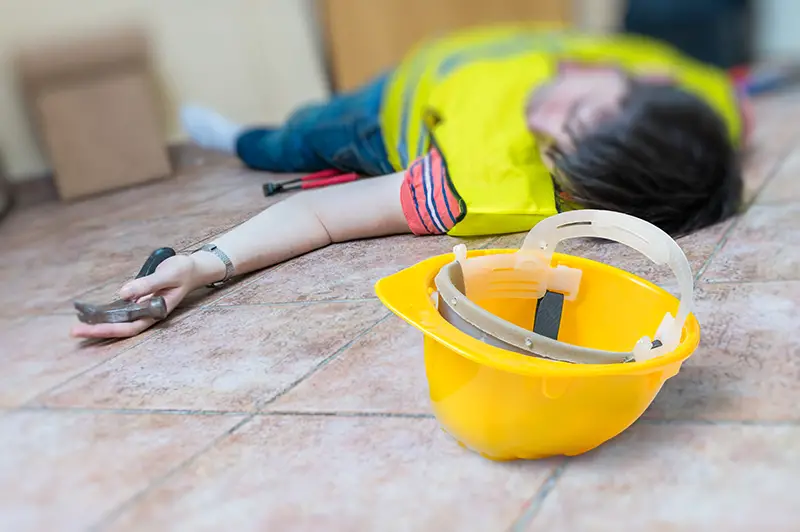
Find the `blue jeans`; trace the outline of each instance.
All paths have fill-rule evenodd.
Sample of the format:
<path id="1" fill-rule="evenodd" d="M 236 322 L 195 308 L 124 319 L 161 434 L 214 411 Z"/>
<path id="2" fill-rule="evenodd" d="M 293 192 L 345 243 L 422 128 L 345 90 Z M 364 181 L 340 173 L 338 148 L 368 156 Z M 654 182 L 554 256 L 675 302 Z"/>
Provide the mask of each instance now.
<path id="1" fill-rule="evenodd" d="M 346 172 L 353 172 L 367 176 L 385 175 L 393 172 L 387 156 L 379 121 L 382 95 L 388 76 L 384 75 L 365 86 L 353 92 L 336 96 L 326 102 L 307 105 L 294 112 L 283 126 L 278 128 L 255 128 L 246 131 L 239 136 L 236 143 L 237 155 L 249 167 L 260 170 L 283 173 L 298 172 L 313 172 L 333 168 Z"/>

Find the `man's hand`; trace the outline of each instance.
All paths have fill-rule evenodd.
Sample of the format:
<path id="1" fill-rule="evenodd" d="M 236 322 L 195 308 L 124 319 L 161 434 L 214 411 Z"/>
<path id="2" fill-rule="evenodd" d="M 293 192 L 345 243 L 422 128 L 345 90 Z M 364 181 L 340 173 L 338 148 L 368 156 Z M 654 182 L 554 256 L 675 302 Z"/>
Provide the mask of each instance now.
<path id="1" fill-rule="evenodd" d="M 137 301 L 144 300 L 157 295 L 163 296 L 166 303 L 168 312 L 172 311 L 188 293 L 198 286 L 198 266 L 194 256 L 178 255 L 168 259 L 158 266 L 155 272 L 148 276 L 133 280 L 127 283 L 120 289 L 119 294 L 122 299 Z M 149 318 L 127 323 L 76 324 L 72 329 L 71 336 L 81 338 L 119 338 L 135 336 L 154 324 L 155 320 Z"/>

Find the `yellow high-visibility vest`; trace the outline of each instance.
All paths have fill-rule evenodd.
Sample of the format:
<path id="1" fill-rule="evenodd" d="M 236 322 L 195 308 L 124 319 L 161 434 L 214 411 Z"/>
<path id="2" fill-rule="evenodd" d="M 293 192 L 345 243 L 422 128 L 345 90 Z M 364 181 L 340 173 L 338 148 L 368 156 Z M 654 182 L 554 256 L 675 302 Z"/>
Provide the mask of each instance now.
<path id="1" fill-rule="evenodd" d="M 522 26 L 505 26 L 466 31 L 419 46 L 395 69 L 385 90 L 381 114 L 381 126 L 390 162 L 398 172 L 427 152 L 434 142 L 441 152 L 454 188 L 466 205 L 466 214 L 448 233 L 454 235 L 482 235 L 527 231 L 542 218 L 556 213 L 555 195 L 549 171 L 541 159 L 536 139 L 527 128 L 525 113 L 527 100 L 534 89 L 554 76 L 560 63 L 566 61 L 615 65 L 633 74 L 668 74 L 684 89 L 699 96 L 717 111 L 727 125 L 733 142 L 738 144 L 744 130 L 735 88 L 727 73 L 684 56 L 670 46 L 644 37 L 616 35 L 604 36 L 573 35 L 554 28 Z"/>

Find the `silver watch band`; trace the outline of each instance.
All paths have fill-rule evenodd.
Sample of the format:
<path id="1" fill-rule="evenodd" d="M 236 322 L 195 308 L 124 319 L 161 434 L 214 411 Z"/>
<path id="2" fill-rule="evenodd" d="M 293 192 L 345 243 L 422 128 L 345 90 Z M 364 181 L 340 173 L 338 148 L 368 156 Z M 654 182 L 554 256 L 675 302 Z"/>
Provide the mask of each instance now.
<path id="1" fill-rule="evenodd" d="M 235 269 L 233 263 L 227 255 L 214 244 L 205 244 L 194 252 L 203 251 L 209 252 L 217 256 L 225 265 L 225 275 L 223 279 L 207 285 L 208 287 L 215 288 L 220 286 L 229 280 L 235 273 Z"/>

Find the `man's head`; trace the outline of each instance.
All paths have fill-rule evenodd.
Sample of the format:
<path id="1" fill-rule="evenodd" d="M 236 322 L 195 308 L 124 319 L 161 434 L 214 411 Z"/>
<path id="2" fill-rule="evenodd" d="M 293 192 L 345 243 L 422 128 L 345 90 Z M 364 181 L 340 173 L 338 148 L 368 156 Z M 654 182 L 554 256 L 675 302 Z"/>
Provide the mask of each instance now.
<path id="1" fill-rule="evenodd" d="M 584 208 L 606 209 L 627 213 L 651 222 L 673 235 L 685 234 L 721 221 L 736 213 L 741 202 L 742 184 L 738 156 L 722 119 L 700 98 L 662 81 L 650 80 L 633 81 L 618 71 L 610 69 L 569 71 L 535 94 L 530 101 L 527 112 L 529 128 L 544 141 L 545 156 L 552 169 L 556 186 L 569 201 Z"/>

